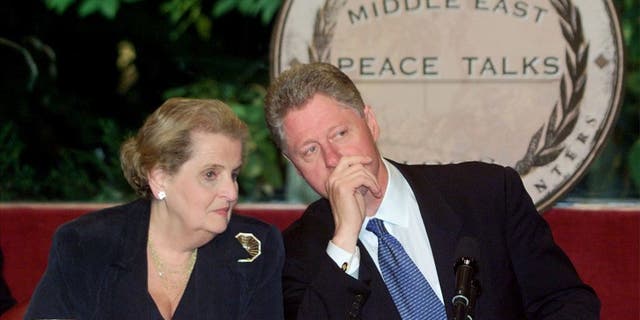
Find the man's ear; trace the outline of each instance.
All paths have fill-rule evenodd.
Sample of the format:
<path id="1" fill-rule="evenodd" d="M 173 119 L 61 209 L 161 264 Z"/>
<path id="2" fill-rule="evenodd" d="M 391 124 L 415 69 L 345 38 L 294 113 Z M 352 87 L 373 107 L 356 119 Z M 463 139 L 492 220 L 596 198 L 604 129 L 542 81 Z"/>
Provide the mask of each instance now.
<path id="1" fill-rule="evenodd" d="M 166 171 L 156 165 L 153 169 L 151 169 L 147 175 L 148 182 L 152 192 L 154 196 L 157 196 L 159 192 L 163 191 L 166 192 L 165 187 L 165 181 L 167 177 Z"/>
<path id="2" fill-rule="evenodd" d="M 302 177 L 302 175 L 300 171 L 297 167 L 295 163 L 290 159 L 288 155 L 283 152 L 282 151 L 282 156 L 290 163 L 291 163 L 296 170 L 297 174 Z"/>
<path id="3" fill-rule="evenodd" d="M 376 118 L 374 113 L 372 109 L 369 105 L 365 105 L 364 110 L 364 117 L 367 125 L 371 133 L 374 140 L 375 141 L 377 141 L 380 133 L 380 129 Z"/>

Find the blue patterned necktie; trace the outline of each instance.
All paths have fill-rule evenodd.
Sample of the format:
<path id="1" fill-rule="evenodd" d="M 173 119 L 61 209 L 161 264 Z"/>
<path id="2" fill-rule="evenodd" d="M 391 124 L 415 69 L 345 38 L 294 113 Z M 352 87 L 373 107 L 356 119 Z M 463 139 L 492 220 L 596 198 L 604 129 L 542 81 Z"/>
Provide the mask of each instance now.
<path id="1" fill-rule="evenodd" d="M 366 229 L 374 233 L 378 238 L 378 259 L 383 278 L 402 319 L 423 319 L 446 320 L 446 314 L 444 306 L 420 271 L 410 258 L 396 238 L 387 232 L 382 220 L 374 218 L 368 222 Z"/>

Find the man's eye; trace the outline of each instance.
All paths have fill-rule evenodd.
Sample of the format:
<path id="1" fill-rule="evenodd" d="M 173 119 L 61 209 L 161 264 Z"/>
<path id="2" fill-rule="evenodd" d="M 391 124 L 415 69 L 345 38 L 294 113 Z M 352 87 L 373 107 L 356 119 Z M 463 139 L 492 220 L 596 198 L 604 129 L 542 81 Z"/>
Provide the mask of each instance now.
<path id="1" fill-rule="evenodd" d="M 317 150 L 317 146 L 310 146 L 304 150 L 303 155 L 306 156 L 310 155 L 316 152 Z"/>
<path id="2" fill-rule="evenodd" d="M 341 129 L 337 131 L 334 132 L 332 139 L 335 140 L 342 138 L 348 134 L 348 130 L 345 128 L 346 129 Z"/>

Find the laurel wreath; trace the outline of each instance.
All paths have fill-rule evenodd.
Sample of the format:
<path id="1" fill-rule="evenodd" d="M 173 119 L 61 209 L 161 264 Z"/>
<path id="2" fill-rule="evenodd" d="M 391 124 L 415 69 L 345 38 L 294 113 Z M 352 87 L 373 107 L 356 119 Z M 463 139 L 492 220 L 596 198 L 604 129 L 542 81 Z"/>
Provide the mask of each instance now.
<path id="1" fill-rule="evenodd" d="M 337 21 L 337 12 L 345 5 L 347 0 L 327 0 L 324 4 L 316 13 L 314 24 L 314 31 L 311 43 L 307 48 L 309 58 L 309 62 L 330 62 L 330 45 L 333 40 L 333 36 Z M 295 57 L 290 63 L 291 66 L 301 63 Z"/>
<path id="2" fill-rule="evenodd" d="M 585 43 L 580 13 L 570 0 L 549 0 L 560 17 L 560 24 L 563 35 L 569 47 L 565 52 L 568 75 L 563 72 L 560 84 L 560 98 L 555 104 L 546 124 L 542 124 L 531 138 L 526 152 L 523 158 L 516 163 L 515 169 L 522 176 L 526 175 L 533 167 L 543 166 L 557 159 L 565 148 L 564 142 L 574 129 L 580 112 L 580 103 L 583 97 L 587 78 L 586 72 L 589 48 L 589 44 Z M 311 44 L 307 47 L 310 62 L 330 62 L 330 45 L 333 39 L 337 13 L 345 4 L 347 0 L 327 0 L 321 8 L 317 10 L 314 26 L 314 32 Z M 540 148 L 540 143 L 543 139 L 544 143 Z M 292 64 L 299 63 L 294 60 Z"/>
<path id="3" fill-rule="evenodd" d="M 327 0 L 323 6 L 317 11 L 314 26 L 314 32 L 311 45 L 308 48 L 308 54 L 311 62 L 330 62 L 330 45 L 332 41 L 335 28 L 337 21 L 337 12 L 346 4 L 346 0 Z"/>
<path id="4" fill-rule="evenodd" d="M 570 0 L 549 0 L 559 16 L 563 35 L 569 47 L 565 52 L 565 58 L 569 75 L 562 74 L 562 79 L 560 83 L 560 96 L 551 113 L 546 124 L 546 131 L 544 123 L 531 138 L 526 152 L 523 158 L 516 163 L 515 169 L 522 176 L 526 175 L 533 167 L 543 166 L 557 159 L 564 149 L 564 141 L 574 129 L 577 122 L 580 110 L 580 103 L 583 97 L 587 78 L 586 71 L 589 48 L 589 44 L 585 43 L 580 13 Z M 539 149 L 539 145 L 544 131 L 544 145 Z M 567 92 L 568 83 L 570 82 L 571 91 Z"/>

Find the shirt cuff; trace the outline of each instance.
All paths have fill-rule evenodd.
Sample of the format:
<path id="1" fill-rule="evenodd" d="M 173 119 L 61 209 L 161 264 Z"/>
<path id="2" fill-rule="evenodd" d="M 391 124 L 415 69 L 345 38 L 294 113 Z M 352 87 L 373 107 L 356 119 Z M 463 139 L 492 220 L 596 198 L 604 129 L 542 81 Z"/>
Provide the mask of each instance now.
<path id="1" fill-rule="evenodd" d="M 349 275 L 358 280 L 359 275 L 360 255 L 359 249 L 356 245 L 355 252 L 353 254 L 341 248 L 336 245 L 331 241 L 329 241 L 326 251 L 329 256 L 333 261 Z"/>

